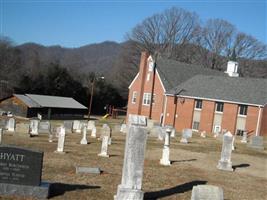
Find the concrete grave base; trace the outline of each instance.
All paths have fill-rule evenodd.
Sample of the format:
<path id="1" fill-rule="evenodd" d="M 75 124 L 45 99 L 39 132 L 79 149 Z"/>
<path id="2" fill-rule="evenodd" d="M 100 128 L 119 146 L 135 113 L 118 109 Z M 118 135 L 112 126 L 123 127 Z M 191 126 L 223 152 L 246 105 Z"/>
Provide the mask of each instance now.
<path id="1" fill-rule="evenodd" d="M 103 157 L 109 157 L 109 155 L 101 153 L 99 153 L 98 156 Z"/>
<path id="2" fill-rule="evenodd" d="M 184 138 L 183 138 L 180 140 L 180 144 L 181 143 L 187 144 L 188 142 L 188 140 Z"/>
<path id="3" fill-rule="evenodd" d="M 23 197 L 33 197 L 39 199 L 47 199 L 49 196 L 50 184 L 46 182 L 42 182 L 40 186 L 35 186 L 21 185 L 2 183 L 0 183 L 0 195 L 13 195 Z"/>
<path id="4" fill-rule="evenodd" d="M 232 164 L 232 162 L 223 161 L 219 160 L 217 167 L 218 169 L 228 171 L 233 171 Z"/>
<path id="5" fill-rule="evenodd" d="M 114 200 L 143 200 L 144 196 L 144 192 L 141 190 L 126 188 L 122 188 L 120 184 L 118 187 L 117 195 L 114 196 Z"/>
<path id="6" fill-rule="evenodd" d="M 58 150 L 54 151 L 54 153 L 61 154 L 65 154 L 67 152 L 56 151 Z"/>
<path id="7" fill-rule="evenodd" d="M 97 174 L 101 174 L 101 172 L 100 168 L 96 168 L 86 167 L 82 167 L 76 166 L 76 174 L 80 173 L 84 173 Z"/>

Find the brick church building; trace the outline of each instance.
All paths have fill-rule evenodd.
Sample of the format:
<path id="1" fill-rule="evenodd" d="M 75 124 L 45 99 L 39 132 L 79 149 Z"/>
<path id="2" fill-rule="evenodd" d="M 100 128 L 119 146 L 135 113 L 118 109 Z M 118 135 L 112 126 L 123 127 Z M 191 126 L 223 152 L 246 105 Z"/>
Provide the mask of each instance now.
<path id="1" fill-rule="evenodd" d="M 185 128 L 191 128 L 195 131 L 205 131 L 208 133 L 220 132 L 226 129 L 232 133 L 242 135 L 245 130 L 250 134 L 261 135 L 267 135 L 267 79 L 243 78 L 239 77 L 238 72 L 238 63 L 233 61 L 228 61 L 226 73 L 206 68 L 159 57 L 156 60 L 146 52 L 141 53 L 140 70 L 130 85 L 129 89 L 127 117 L 131 114 L 145 115 L 151 120 L 159 122 L 163 125 L 172 125 L 176 130 L 180 132 Z"/>

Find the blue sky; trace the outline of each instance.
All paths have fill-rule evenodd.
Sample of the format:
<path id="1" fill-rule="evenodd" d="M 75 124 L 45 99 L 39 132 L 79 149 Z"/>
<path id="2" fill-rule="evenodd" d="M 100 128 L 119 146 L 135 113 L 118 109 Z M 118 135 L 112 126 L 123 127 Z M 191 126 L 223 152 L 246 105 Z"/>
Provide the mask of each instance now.
<path id="1" fill-rule="evenodd" d="M 59 45 L 67 47 L 77 47 L 88 44 L 108 41 L 124 42 L 126 32 L 130 31 L 135 25 L 142 22 L 142 20 L 156 13 L 161 12 L 173 6 L 177 6 L 196 13 L 204 23 L 208 18 L 219 18 L 224 19 L 235 25 L 239 31 L 252 35 L 259 40 L 267 44 L 267 13 L 266 0 L 255 0 L 247 1 L 243 0 L 235 1 L 213 1 L 209 0 L 203 1 L 192 0 L 186 1 L 134 1 L 126 0 L 108 1 L 56 0 L 0 0 L 0 34 L 11 38 L 17 44 L 21 44 L 27 42 L 33 42 L 45 45 Z"/>

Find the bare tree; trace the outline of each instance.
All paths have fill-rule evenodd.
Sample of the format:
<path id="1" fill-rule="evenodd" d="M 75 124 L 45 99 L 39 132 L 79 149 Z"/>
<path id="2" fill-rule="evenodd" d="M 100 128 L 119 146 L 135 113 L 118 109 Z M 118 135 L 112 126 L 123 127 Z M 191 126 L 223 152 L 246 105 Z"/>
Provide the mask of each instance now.
<path id="1" fill-rule="evenodd" d="M 240 58 L 253 59 L 257 60 L 266 59 L 267 57 L 267 46 L 253 37 L 244 33 L 237 33 L 235 37 L 234 36 L 234 41 L 232 45 L 233 46 L 229 48 L 229 53 L 232 53 L 234 50 L 235 52 L 237 57 Z"/>
<path id="2" fill-rule="evenodd" d="M 165 55 L 170 58 L 179 58 L 180 48 L 177 48 L 178 45 L 184 45 L 190 42 L 194 36 L 195 30 L 199 25 L 199 21 L 197 15 L 180 8 L 173 7 L 173 8 L 167 10 L 160 14 L 153 15 L 153 16 L 146 19 L 140 24 L 139 24 L 127 35 L 127 39 L 131 40 L 136 42 L 136 48 L 140 50 L 146 50 L 152 53 L 158 52 Z"/>

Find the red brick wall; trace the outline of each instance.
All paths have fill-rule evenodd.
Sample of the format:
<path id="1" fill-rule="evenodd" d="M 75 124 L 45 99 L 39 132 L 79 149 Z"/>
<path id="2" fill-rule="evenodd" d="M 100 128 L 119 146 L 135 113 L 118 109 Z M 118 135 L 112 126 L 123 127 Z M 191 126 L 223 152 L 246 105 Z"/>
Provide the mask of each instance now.
<path id="1" fill-rule="evenodd" d="M 224 108 L 222 120 L 222 124 L 221 125 L 222 129 L 226 129 L 232 133 L 235 133 L 238 110 L 238 105 L 236 104 L 224 103 Z"/>
<path id="2" fill-rule="evenodd" d="M 257 124 L 259 112 L 259 108 L 254 106 L 248 106 L 246 121 L 246 130 L 250 131 L 248 132 L 254 132 L 252 133 L 256 134 Z"/>
<path id="3" fill-rule="evenodd" d="M 200 121 L 200 125 L 199 130 L 202 131 L 206 131 L 207 133 L 211 133 L 213 128 L 213 123 L 215 108 L 215 102 L 211 101 L 204 101 L 203 99 L 202 104 L 201 117 Z"/>
<path id="4" fill-rule="evenodd" d="M 127 118 L 129 114 L 137 114 L 142 115 L 149 116 L 150 112 L 150 106 L 148 105 L 143 105 L 143 94 L 146 93 L 152 93 L 153 77 L 154 76 L 153 72 L 148 72 L 148 65 L 147 61 L 148 57 L 148 54 L 144 53 L 142 53 L 140 64 L 140 68 L 138 78 L 134 81 L 129 90 L 128 101 Z M 154 89 L 153 92 L 155 95 L 155 101 L 152 105 L 152 110 L 151 117 L 153 120 L 160 121 L 160 117 L 163 112 L 164 100 L 164 90 L 160 82 L 160 79 L 157 73 L 155 73 L 154 85 Z M 135 104 L 132 103 L 132 97 L 133 91 L 137 91 L 137 100 Z M 150 77 L 148 82 L 147 80 L 147 75 L 150 74 Z"/>
<path id="5" fill-rule="evenodd" d="M 173 119 L 175 106 L 174 101 L 174 97 L 172 96 L 167 96 L 166 114 L 165 119 L 165 123 L 163 124 L 168 125 L 173 125 Z M 177 123 L 177 120 L 176 121 Z"/>
<path id="6" fill-rule="evenodd" d="M 261 127 L 260 134 L 263 135 L 267 136 L 267 104 L 263 109 L 261 123 Z"/>
<path id="7" fill-rule="evenodd" d="M 177 106 L 177 111 L 178 117 L 176 121 L 175 127 L 178 131 L 182 131 L 185 128 L 192 128 L 192 123 L 194 108 L 194 99 L 192 99 L 186 98 L 184 102 L 185 103 L 180 103 L 178 99 L 178 103 L 179 102 Z"/>

